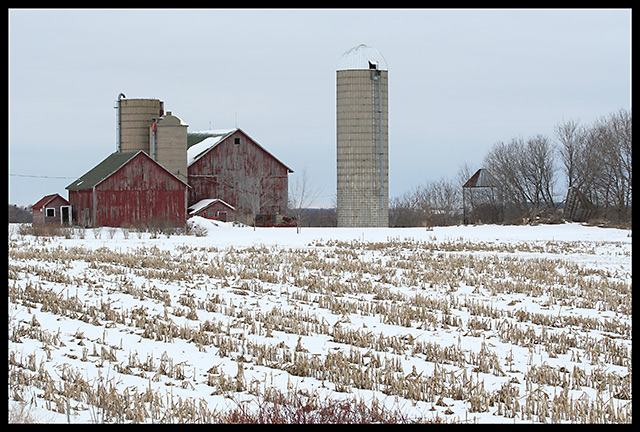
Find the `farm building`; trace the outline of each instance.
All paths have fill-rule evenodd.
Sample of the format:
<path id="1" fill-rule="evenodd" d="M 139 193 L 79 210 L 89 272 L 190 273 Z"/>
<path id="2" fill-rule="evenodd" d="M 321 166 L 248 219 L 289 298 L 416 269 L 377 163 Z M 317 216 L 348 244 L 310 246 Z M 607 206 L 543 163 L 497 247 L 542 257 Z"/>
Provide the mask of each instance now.
<path id="1" fill-rule="evenodd" d="M 121 93 L 116 102 L 116 152 L 67 187 L 74 223 L 90 227 L 140 225 L 184 225 L 188 214 L 252 224 L 258 216 L 271 220 L 280 220 L 286 215 L 288 192 L 288 173 L 294 172 L 240 129 L 187 133 L 188 126 L 169 111 L 164 112 L 164 102 L 157 99 L 128 99 Z"/>
<path id="2" fill-rule="evenodd" d="M 188 185 L 157 162 L 142 150 L 127 152 L 117 152 L 112 154 L 66 188 L 69 192 L 69 201 L 72 205 L 73 221 L 78 224 L 89 227 L 106 226 L 170 225 L 180 226 L 185 224 L 186 218 Z"/>
<path id="3" fill-rule="evenodd" d="M 200 216 L 206 218 L 219 220 L 222 222 L 230 222 L 235 221 L 235 215 L 236 211 L 234 207 L 220 199 L 204 199 L 192 205 L 188 208 L 189 216 Z"/>
<path id="4" fill-rule="evenodd" d="M 480 222 L 489 223 L 493 223 L 502 222 L 504 215 L 504 207 L 503 198 L 499 182 L 494 177 L 489 170 L 483 168 L 476 171 L 462 186 L 463 210 L 463 224 Z"/>
<path id="5" fill-rule="evenodd" d="M 219 199 L 235 208 L 236 220 L 244 223 L 253 224 L 256 215 L 281 215 L 286 214 L 288 194 L 288 174 L 294 172 L 240 129 L 188 133 L 187 150 L 188 182 L 190 187 L 189 194 L 189 206 L 206 199 Z"/>
<path id="6" fill-rule="evenodd" d="M 44 197 L 32 206 L 32 224 L 39 224 L 52 223 L 61 224 L 66 224 L 70 223 L 70 204 L 68 201 L 58 194 L 52 194 Z"/>

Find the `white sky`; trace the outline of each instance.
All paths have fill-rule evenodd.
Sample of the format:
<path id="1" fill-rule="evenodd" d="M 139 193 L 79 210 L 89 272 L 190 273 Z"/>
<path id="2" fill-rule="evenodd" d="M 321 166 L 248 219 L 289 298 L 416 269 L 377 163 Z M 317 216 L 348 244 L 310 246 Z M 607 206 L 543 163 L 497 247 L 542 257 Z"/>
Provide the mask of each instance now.
<path id="1" fill-rule="evenodd" d="M 553 10 L 324 9 L 206 10 L 35 10 L 9 9 L 9 204 L 31 205 L 50 192 L 68 196 L 65 187 L 115 151 L 115 101 L 121 92 L 130 98 L 158 98 L 193 131 L 239 127 L 294 170 L 290 183 L 305 170 L 312 186 L 322 191 L 314 206 L 332 206 L 336 189 L 335 68 L 341 53 L 363 42 L 378 49 L 389 65 L 390 197 L 398 196 L 413 187 L 443 177 L 453 179 L 464 162 L 478 168 L 494 143 L 518 136 L 553 135 L 554 126 L 569 118 L 587 124 L 620 108 L 631 110 L 631 9 Z M 71 177 L 67 179 L 23 177 L 28 176 Z"/>

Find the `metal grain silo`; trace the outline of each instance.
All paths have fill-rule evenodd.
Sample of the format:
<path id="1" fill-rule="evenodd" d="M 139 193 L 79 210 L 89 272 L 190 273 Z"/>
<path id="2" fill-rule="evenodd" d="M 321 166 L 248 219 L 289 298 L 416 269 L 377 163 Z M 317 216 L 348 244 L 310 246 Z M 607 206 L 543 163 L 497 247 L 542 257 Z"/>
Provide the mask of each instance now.
<path id="1" fill-rule="evenodd" d="M 164 105 L 162 101 L 155 99 L 127 99 L 121 94 L 116 103 L 117 117 L 117 151 L 123 152 L 143 150 L 150 155 L 150 126 L 153 120 L 160 117 L 164 114 Z"/>
<path id="2" fill-rule="evenodd" d="M 361 44 L 345 52 L 339 59 L 336 72 L 337 94 L 337 221 L 338 227 L 388 227 L 388 157 L 389 153 L 388 138 L 388 71 L 386 61 L 379 51 L 374 48 Z"/>

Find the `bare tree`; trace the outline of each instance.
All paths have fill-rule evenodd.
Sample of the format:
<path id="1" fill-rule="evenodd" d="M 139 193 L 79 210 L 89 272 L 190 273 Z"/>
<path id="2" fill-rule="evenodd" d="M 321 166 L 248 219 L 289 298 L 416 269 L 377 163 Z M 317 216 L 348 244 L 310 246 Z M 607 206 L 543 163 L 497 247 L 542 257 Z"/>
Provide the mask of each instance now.
<path id="1" fill-rule="evenodd" d="M 621 110 L 595 122 L 594 126 L 590 129 L 588 145 L 591 159 L 596 158 L 601 161 L 597 170 L 591 170 L 588 174 L 594 178 L 589 191 L 593 202 L 601 209 L 601 213 L 605 218 L 619 221 L 630 217 L 632 188 L 631 147 L 631 112 Z"/>
<path id="2" fill-rule="evenodd" d="M 444 178 L 427 183 L 411 190 L 398 197 L 393 198 L 390 203 L 390 226 L 398 227 L 411 226 L 437 226 L 450 225 L 458 222 L 460 218 L 459 211 L 461 204 L 461 188 L 455 183 Z"/>
<path id="3" fill-rule="evenodd" d="M 301 173 L 300 177 L 296 177 L 290 186 L 288 200 L 288 212 L 289 216 L 294 217 L 298 224 L 298 228 L 303 223 L 309 209 L 320 195 L 320 191 L 317 187 L 312 186 L 308 177 L 306 168 L 304 168 Z"/>
<path id="4" fill-rule="evenodd" d="M 425 194 L 429 201 L 427 201 L 432 225 L 442 226 L 443 225 L 450 225 L 456 222 L 459 218 L 459 209 L 461 206 L 461 188 L 457 186 L 454 182 L 442 178 L 430 183 L 425 186 Z"/>
<path id="5" fill-rule="evenodd" d="M 389 206 L 389 225 L 392 227 L 413 227 L 423 225 L 426 219 L 425 212 L 422 203 L 420 188 L 415 188 L 406 192 L 400 196 L 391 198 Z"/>
<path id="6" fill-rule="evenodd" d="M 551 208 L 555 207 L 553 196 L 554 195 L 555 173 L 554 151 L 551 141 L 545 136 L 541 135 L 537 135 L 527 140 L 526 145 L 526 149 L 523 155 L 523 164 L 524 186 L 529 188 L 533 201 L 534 206 L 538 208 L 543 207 Z"/>
<path id="7" fill-rule="evenodd" d="M 507 210 L 507 216 L 511 218 L 520 217 L 532 211 L 555 207 L 554 196 L 555 172 L 554 152 L 552 143 L 548 138 L 542 135 L 537 135 L 526 140 L 522 138 L 513 138 L 509 143 L 499 142 L 494 145 L 485 158 L 485 165 L 496 179 L 501 186 Z"/>
<path id="8" fill-rule="evenodd" d="M 558 149 L 567 179 L 567 185 L 569 188 L 573 187 L 576 181 L 577 171 L 579 160 L 583 145 L 583 140 L 584 132 L 579 126 L 577 121 L 570 120 L 559 124 L 555 127 L 555 134 L 559 142 L 559 147 Z"/>
<path id="9" fill-rule="evenodd" d="M 569 121 L 556 126 L 556 135 L 560 145 L 559 150 L 569 186 L 580 192 L 596 209 L 600 217 L 617 221 L 630 220 L 632 199 L 632 164 L 631 113 L 624 109 L 597 120 L 591 125 L 579 127 L 576 122 Z"/>

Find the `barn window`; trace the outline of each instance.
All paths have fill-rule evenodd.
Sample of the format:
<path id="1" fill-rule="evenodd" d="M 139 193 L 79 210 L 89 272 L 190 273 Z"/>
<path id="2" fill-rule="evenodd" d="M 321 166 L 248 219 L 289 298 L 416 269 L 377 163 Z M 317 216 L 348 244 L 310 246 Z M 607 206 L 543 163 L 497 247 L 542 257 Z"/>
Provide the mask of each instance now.
<path id="1" fill-rule="evenodd" d="M 240 139 L 241 138 L 238 137 L 234 138 L 234 144 L 240 144 Z"/>
<path id="2" fill-rule="evenodd" d="M 55 208 L 46 208 L 46 217 L 55 217 Z"/>

